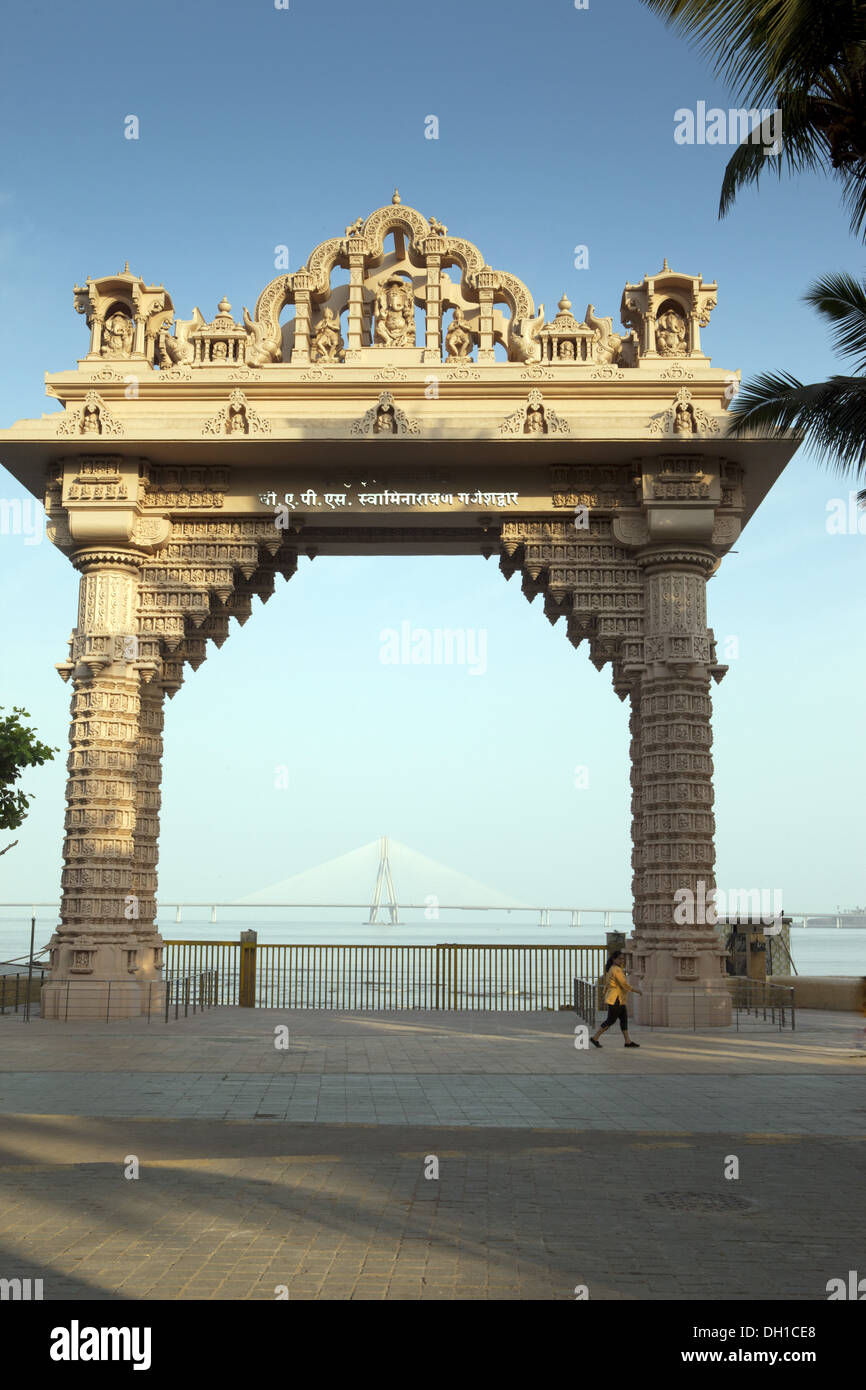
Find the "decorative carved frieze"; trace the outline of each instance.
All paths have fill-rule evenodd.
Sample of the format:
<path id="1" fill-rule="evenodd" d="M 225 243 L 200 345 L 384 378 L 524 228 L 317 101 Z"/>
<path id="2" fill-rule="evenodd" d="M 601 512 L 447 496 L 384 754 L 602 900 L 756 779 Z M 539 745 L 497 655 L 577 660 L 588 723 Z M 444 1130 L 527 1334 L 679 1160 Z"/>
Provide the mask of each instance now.
<path id="1" fill-rule="evenodd" d="M 503 420 L 499 427 L 499 433 L 503 435 L 525 435 L 534 437 L 542 435 L 565 434 L 570 433 L 570 426 L 550 407 L 544 404 L 542 392 L 536 388 L 529 392 L 526 404 Z"/>
<path id="2" fill-rule="evenodd" d="M 360 419 L 353 422 L 350 429 L 351 434 L 355 436 L 381 436 L 420 435 L 420 422 L 408 417 L 394 402 L 391 392 L 386 391 L 381 393 L 376 404 L 369 409 Z"/>
<path id="3" fill-rule="evenodd" d="M 246 396 L 239 388 L 232 392 L 227 405 L 204 424 L 202 433 L 217 435 L 271 434 L 271 422 L 262 417 L 248 404 Z"/>
<path id="4" fill-rule="evenodd" d="M 650 433 L 687 439 L 703 435 L 713 436 L 722 433 L 722 419 L 710 417 L 704 410 L 693 403 L 692 394 L 687 388 L 681 388 L 667 411 L 653 418 L 650 423 Z"/>
<path id="5" fill-rule="evenodd" d="M 124 428 L 122 424 L 107 407 L 96 391 L 88 391 L 80 408 L 68 408 L 57 420 L 57 434 L 61 436 L 84 435 L 95 437 L 116 437 L 124 434 Z"/>

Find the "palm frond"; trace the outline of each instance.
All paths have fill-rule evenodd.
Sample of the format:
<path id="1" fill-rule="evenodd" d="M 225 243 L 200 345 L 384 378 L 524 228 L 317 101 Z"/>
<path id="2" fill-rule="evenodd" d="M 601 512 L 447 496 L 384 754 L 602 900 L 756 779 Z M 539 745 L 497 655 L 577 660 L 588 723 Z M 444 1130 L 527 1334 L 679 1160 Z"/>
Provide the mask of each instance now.
<path id="1" fill-rule="evenodd" d="M 855 476 L 866 475 L 866 381 L 863 377 L 833 376 L 824 382 L 806 385 L 787 373 L 768 373 L 759 376 L 742 388 L 731 404 L 729 433 L 734 439 L 750 435 L 770 437 L 793 431 L 829 458 L 828 463 L 840 473 L 853 472 Z"/>
<path id="2" fill-rule="evenodd" d="M 853 358 L 855 370 L 859 373 L 866 373 L 866 283 L 859 282 L 846 272 L 824 275 L 816 281 L 802 298 L 839 329 L 834 343 L 841 353 Z"/>
<path id="3" fill-rule="evenodd" d="M 799 86 L 807 88 L 814 82 L 815 74 L 834 65 L 842 54 L 850 54 L 855 61 L 865 37 L 862 0 L 642 0 L 646 7 L 660 16 L 668 25 L 691 39 L 712 63 L 716 75 L 729 82 L 740 97 L 748 97 L 747 105 L 768 105 L 778 87 Z"/>
<path id="4" fill-rule="evenodd" d="M 785 165 L 790 173 L 799 173 L 806 169 L 827 169 L 829 161 L 829 144 L 822 130 L 815 128 L 812 100 L 804 100 L 801 93 L 789 93 L 781 97 L 777 108 L 781 113 L 781 148 L 778 154 L 769 154 L 770 138 L 777 133 L 770 118 L 761 123 L 762 143 L 753 143 L 750 138 L 739 145 L 726 166 L 720 198 L 719 217 L 726 216 L 741 188 L 750 185 L 758 185 L 761 175 L 773 171 L 780 177 Z"/>

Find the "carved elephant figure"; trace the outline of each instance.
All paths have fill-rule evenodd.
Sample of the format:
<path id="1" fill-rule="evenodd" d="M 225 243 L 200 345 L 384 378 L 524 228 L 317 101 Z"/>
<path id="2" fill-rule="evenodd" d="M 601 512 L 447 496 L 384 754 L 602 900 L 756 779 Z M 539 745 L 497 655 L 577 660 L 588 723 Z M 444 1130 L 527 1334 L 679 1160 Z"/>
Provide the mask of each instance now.
<path id="1" fill-rule="evenodd" d="M 253 319 L 245 305 L 243 312 L 245 326 L 253 341 L 247 343 L 245 358 L 246 364 L 252 366 L 261 366 L 281 361 L 282 355 L 281 338 L 279 334 L 275 336 L 270 332 L 269 325 Z"/>
<path id="2" fill-rule="evenodd" d="M 533 320 L 517 320 L 513 322 L 509 341 L 509 360 L 529 363 L 540 360 L 541 346 L 536 338 L 544 323 L 544 306 L 540 305 L 537 317 Z"/>
<path id="3" fill-rule="evenodd" d="M 620 358 L 624 341 L 622 336 L 613 332 L 613 320 L 610 316 L 602 318 L 596 317 L 594 313 L 594 305 L 588 304 L 584 321 L 588 327 L 595 330 L 594 346 L 595 352 L 595 359 L 602 364 L 616 364 Z"/>

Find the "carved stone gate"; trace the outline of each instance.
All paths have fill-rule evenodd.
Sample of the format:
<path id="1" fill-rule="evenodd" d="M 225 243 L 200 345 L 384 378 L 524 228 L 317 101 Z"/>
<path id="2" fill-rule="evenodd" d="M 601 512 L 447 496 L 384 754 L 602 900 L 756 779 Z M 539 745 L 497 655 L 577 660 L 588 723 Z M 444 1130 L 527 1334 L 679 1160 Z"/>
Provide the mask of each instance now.
<path id="1" fill-rule="evenodd" d="M 162 941 L 154 923 L 164 701 L 229 633 L 231 619 L 246 622 L 255 597 L 267 602 L 278 573 L 291 578 L 301 555 L 370 554 L 498 555 L 501 569 L 600 669 L 609 664 L 615 692 L 630 702 L 634 927 L 628 946 L 631 970 L 647 984 L 655 1024 L 676 1023 L 699 986 L 700 1022 L 724 1024 L 731 1015 L 720 947 L 711 923 L 677 921 L 675 893 L 688 889 L 699 903 L 715 883 L 710 680 L 723 676 L 706 616 L 706 583 L 793 452 L 794 443 L 726 439 L 725 412 L 738 374 L 712 367 L 699 342 L 716 302 L 716 286 L 667 267 L 623 290 L 620 334 L 589 305 L 581 322 L 564 296 L 550 322 L 515 275 L 491 269 L 475 246 L 400 202 L 394 200 L 315 249 L 304 268 L 275 278 L 238 322 L 224 298 L 212 318 L 176 319 L 170 295 L 125 270 L 75 287 L 75 306 L 90 327 L 90 349 L 74 371 L 47 375 L 47 389 L 66 409 L 0 432 L 4 465 L 47 506 L 50 537 L 81 573 L 78 618 L 59 674 L 73 688 L 62 902 L 42 1011 L 49 1017 L 62 991 L 71 1018 L 104 1008 L 104 982 L 112 981 L 112 1013 L 128 1017 L 141 1011 L 142 984 L 162 977 Z"/>

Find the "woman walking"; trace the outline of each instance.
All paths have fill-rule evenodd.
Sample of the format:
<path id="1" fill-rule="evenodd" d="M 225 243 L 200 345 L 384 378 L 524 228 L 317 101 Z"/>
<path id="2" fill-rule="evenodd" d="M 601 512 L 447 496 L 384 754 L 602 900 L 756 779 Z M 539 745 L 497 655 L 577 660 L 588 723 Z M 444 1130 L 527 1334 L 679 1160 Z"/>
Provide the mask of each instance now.
<path id="1" fill-rule="evenodd" d="M 590 1040 L 597 1049 L 601 1047 L 598 1038 L 619 1020 L 625 1047 L 637 1048 L 641 1045 L 629 1039 L 626 1001 L 627 993 L 641 994 L 642 991 L 630 985 L 627 980 L 624 969 L 625 956 L 623 952 L 617 951 L 608 958 L 604 979 L 604 1002 L 608 1007 L 607 1019 Z"/>

